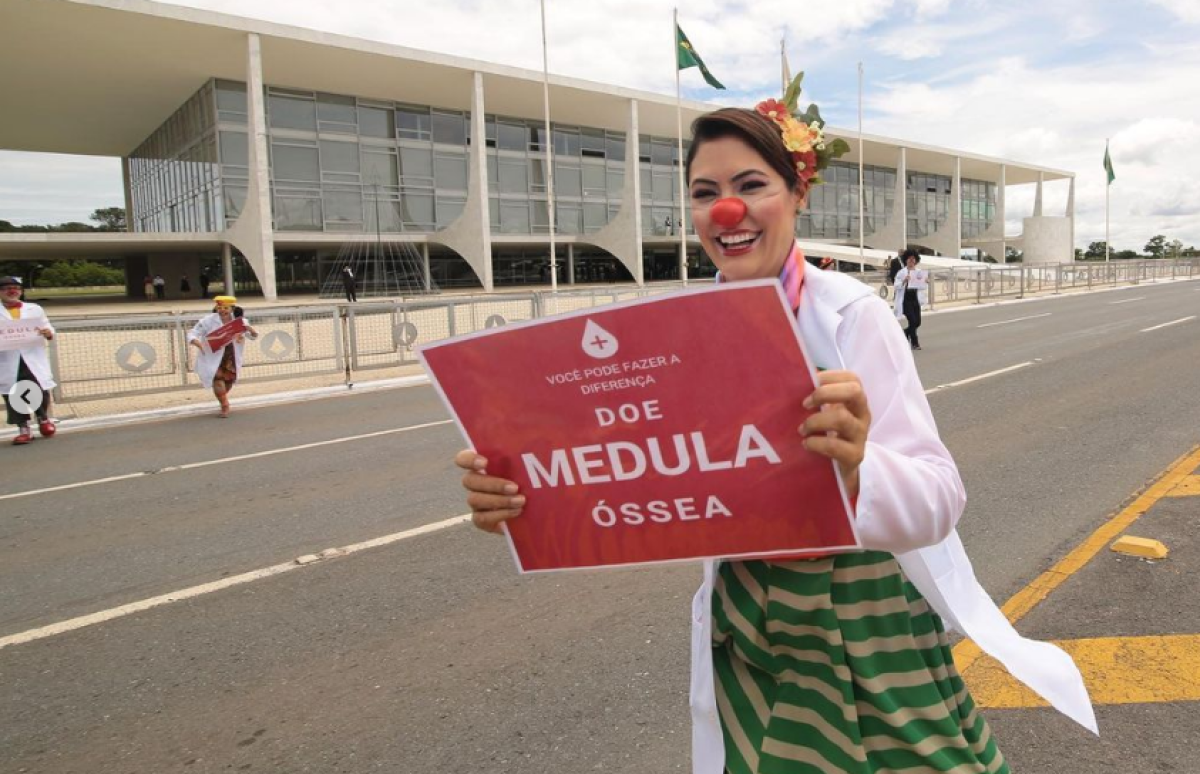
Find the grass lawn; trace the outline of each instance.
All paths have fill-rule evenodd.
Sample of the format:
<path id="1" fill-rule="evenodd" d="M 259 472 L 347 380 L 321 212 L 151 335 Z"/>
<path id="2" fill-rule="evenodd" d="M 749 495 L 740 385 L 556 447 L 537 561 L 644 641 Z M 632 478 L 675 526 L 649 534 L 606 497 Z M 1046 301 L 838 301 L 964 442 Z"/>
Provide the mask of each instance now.
<path id="1" fill-rule="evenodd" d="M 31 297 L 63 299 L 74 297 L 113 296 L 125 296 L 125 286 L 115 286 L 77 287 L 35 287 L 26 291 L 26 295 Z"/>

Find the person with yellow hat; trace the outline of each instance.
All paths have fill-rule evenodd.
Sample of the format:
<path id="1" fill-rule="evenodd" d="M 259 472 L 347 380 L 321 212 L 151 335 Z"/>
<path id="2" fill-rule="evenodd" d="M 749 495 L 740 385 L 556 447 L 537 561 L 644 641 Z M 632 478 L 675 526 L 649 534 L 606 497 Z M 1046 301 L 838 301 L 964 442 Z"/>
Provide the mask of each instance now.
<path id="1" fill-rule="evenodd" d="M 221 295 L 214 298 L 215 305 L 212 313 L 201 318 L 193 327 L 187 337 L 190 346 L 196 347 L 197 355 L 194 370 L 204 386 L 211 388 L 220 405 L 220 418 L 229 417 L 230 409 L 228 395 L 233 386 L 242 367 L 244 343 L 246 336 L 256 340 L 258 333 L 240 313 L 235 296 Z M 237 335 L 228 345 L 214 351 L 209 347 L 208 336 L 219 328 L 231 322 L 240 316 L 246 324 L 246 333 Z"/>

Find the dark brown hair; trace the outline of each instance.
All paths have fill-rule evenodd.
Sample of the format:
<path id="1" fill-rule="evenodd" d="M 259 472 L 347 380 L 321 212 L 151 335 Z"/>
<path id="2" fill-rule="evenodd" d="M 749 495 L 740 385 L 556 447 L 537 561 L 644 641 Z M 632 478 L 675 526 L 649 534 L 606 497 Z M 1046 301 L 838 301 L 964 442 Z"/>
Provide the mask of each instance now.
<path id="1" fill-rule="evenodd" d="M 795 191 L 801 184 L 791 153 L 784 146 L 780 128 L 771 120 L 754 111 L 741 108 L 723 108 L 698 117 L 691 125 L 692 141 L 686 156 L 685 167 L 686 178 L 689 184 L 691 180 L 691 166 L 698 149 L 706 142 L 726 137 L 736 137 L 744 142 L 764 159 L 771 168 L 783 178 L 789 190 Z"/>

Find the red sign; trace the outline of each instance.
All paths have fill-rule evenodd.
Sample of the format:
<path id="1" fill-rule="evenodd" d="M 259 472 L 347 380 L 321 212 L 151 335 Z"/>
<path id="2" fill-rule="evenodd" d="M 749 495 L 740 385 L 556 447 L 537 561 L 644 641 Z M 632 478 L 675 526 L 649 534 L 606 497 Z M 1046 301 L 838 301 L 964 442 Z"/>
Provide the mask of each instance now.
<path id="1" fill-rule="evenodd" d="M 205 337 L 210 352 L 218 352 L 230 343 L 239 335 L 243 334 L 247 329 L 243 318 L 237 317 L 220 326 Z"/>
<path id="2" fill-rule="evenodd" d="M 689 559 L 793 555 L 858 548 L 848 502 L 833 462 L 804 449 L 798 429 L 809 413 L 801 403 L 814 389 L 814 376 L 778 282 L 763 281 L 724 285 L 498 328 L 423 347 L 420 356 L 469 443 L 489 460 L 488 473 L 516 481 L 528 500 L 521 516 L 508 522 L 508 533 L 520 571 L 594 567 Z"/>

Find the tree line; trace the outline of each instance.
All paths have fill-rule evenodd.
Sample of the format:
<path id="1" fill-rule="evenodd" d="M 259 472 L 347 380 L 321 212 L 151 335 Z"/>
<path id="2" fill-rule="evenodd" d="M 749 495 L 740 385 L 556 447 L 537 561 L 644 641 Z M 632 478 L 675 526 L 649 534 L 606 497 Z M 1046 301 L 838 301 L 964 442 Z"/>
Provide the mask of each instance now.
<path id="1" fill-rule="evenodd" d="M 6 276 L 10 275 L 21 276 L 28 287 L 87 287 L 125 285 L 125 276 L 122 259 L 98 260 L 56 259 L 43 262 L 9 261 L 0 263 L 0 275 Z M 61 233 L 126 232 L 126 217 L 124 207 L 109 207 L 94 210 L 89 219 L 95 223 L 70 222 L 53 225 L 16 225 L 0 218 L 0 233 Z"/>
<path id="2" fill-rule="evenodd" d="M 1160 234 L 1152 237 L 1143 248 L 1143 253 L 1128 249 L 1120 250 L 1110 246 L 1108 254 L 1110 259 L 1119 260 L 1128 260 L 1145 258 L 1156 259 L 1190 258 L 1200 256 L 1200 251 L 1194 246 L 1185 247 L 1179 239 L 1168 241 L 1166 237 Z M 1075 257 L 1077 261 L 1105 260 L 1106 241 L 1092 241 L 1086 249 L 1075 249 Z"/>

